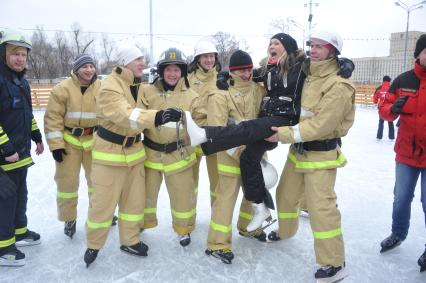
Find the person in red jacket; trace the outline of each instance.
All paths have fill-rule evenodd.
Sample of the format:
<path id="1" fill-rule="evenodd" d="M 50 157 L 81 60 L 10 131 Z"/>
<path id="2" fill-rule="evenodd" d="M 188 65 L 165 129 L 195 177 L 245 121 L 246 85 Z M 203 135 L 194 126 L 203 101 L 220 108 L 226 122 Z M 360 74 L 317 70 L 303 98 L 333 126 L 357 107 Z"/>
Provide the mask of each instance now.
<path id="1" fill-rule="evenodd" d="M 414 69 L 401 74 L 394 80 L 384 101 L 379 107 L 379 114 L 384 120 L 391 121 L 395 120 L 399 115 L 400 119 L 400 124 L 397 137 L 394 148 L 396 155 L 396 162 L 394 196 L 392 219 L 392 234 L 381 242 L 381 252 L 385 252 L 394 248 L 401 244 L 405 239 L 408 233 L 411 210 L 411 203 L 414 196 L 414 192 L 419 175 L 421 175 L 421 200 L 426 223 L 426 103 L 426 34 L 422 34 L 417 41 L 414 54 L 415 62 Z M 420 257 L 418 261 L 421 272 L 426 270 L 426 250 Z"/>
<path id="2" fill-rule="evenodd" d="M 374 97 L 374 104 L 380 105 L 383 100 L 384 100 L 387 92 L 388 92 L 390 85 L 391 78 L 389 76 L 385 75 L 383 78 L 383 83 L 375 90 Z M 384 120 L 380 117 L 379 116 L 379 121 L 377 133 L 376 138 L 379 140 L 381 140 L 383 136 Z M 393 121 L 388 121 L 388 136 L 390 140 L 394 140 L 394 126 Z"/>

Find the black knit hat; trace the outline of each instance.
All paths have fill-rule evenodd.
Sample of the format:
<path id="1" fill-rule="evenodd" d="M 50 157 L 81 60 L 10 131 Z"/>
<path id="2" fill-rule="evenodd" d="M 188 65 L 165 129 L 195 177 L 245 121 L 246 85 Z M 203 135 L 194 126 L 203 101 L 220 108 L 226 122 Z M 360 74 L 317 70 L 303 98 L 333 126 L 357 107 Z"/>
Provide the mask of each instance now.
<path id="1" fill-rule="evenodd" d="M 387 75 L 386 74 L 383 78 L 383 82 L 384 81 L 390 82 L 391 80 L 391 78 Z"/>
<path id="2" fill-rule="evenodd" d="M 229 64 L 229 70 L 232 71 L 253 68 L 253 64 L 252 60 L 250 56 L 247 52 L 240 50 L 236 50 L 231 56 Z"/>
<path id="3" fill-rule="evenodd" d="M 426 48 L 426 34 L 422 34 L 418 39 L 416 43 L 416 47 L 414 53 L 414 58 L 417 58 L 420 53 L 421 53 L 424 48 Z"/>
<path id="4" fill-rule="evenodd" d="M 73 73 L 75 73 L 76 74 L 81 67 L 86 64 L 90 64 L 95 65 L 93 58 L 90 55 L 86 54 L 80 54 L 80 55 L 76 57 L 73 63 L 73 68 L 72 66 Z"/>
<path id="5" fill-rule="evenodd" d="M 295 52 L 297 49 L 298 51 L 298 46 L 296 41 L 294 38 L 287 34 L 283 33 L 277 33 L 279 34 L 275 34 L 271 39 L 276 39 L 280 41 L 287 53 L 288 54 Z"/>

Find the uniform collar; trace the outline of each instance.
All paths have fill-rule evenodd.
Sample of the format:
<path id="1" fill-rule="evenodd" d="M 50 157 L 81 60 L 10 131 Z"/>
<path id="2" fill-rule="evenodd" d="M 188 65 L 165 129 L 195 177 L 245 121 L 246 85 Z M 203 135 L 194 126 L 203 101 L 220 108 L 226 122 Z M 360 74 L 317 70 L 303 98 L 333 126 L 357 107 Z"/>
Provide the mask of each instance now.
<path id="1" fill-rule="evenodd" d="M 231 73 L 229 74 L 234 82 L 233 88 L 234 88 L 239 91 L 244 93 L 249 90 L 252 86 L 252 82 L 251 80 L 247 81 L 243 80 L 238 76 Z"/>
<path id="2" fill-rule="evenodd" d="M 217 75 L 216 67 L 214 67 L 206 72 L 198 65 L 196 70 L 195 71 L 195 75 L 197 79 L 203 82 L 205 82 L 211 80 L 215 80 Z"/>
<path id="3" fill-rule="evenodd" d="M 337 73 L 338 69 L 338 67 L 337 62 L 335 58 L 331 58 L 333 59 L 329 59 L 317 62 L 310 62 L 310 75 L 316 77 L 325 77 L 333 73 Z"/>
<path id="4" fill-rule="evenodd" d="M 122 79 L 125 83 L 129 85 L 129 86 L 133 84 L 135 78 L 133 72 L 129 69 L 125 67 L 121 66 L 118 66 L 113 69 L 113 73 L 115 74 Z"/>
<path id="5" fill-rule="evenodd" d="M 426 68 L 424 68 L 416 61 L 414 68 L 414 71 L 417 77 L 422 80 L 426 79 Z"/>

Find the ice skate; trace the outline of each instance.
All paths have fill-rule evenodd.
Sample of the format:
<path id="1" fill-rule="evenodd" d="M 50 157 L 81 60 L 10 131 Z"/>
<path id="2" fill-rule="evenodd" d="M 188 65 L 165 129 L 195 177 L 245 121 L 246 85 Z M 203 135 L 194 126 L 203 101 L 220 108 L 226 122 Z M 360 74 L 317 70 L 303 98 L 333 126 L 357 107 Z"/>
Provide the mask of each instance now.
<path id="1" fill-rule="evenodd" d="M 420 257 L 418 260 L 418 264 L 420 267 L 420 272 L 424 272 L 426 269 L 426 249 L 425 251 Z"/>
<path id="2" fill-rule="evenodd" d="M 207 140 L 206 133 L 204 129 L 199 127 L 194 121 L 191 116 L 191 113 L 187 111 L 184 112 L 185 115 L 182 115 L 183 123 L 183 125 L 186 130 L 187 134 L 185 138 L 184 137 L 184 141 L 186 145 L 195 146 L 208 141 Z"/>
<path id="3" fill-rule="evenodd" d="M 118 221 L 118 217 L 115 215 L 114 214 L 111 225 L 114 226 L 116 226 Z"/>
<path id="4" fill-rule="evenodd" d="M 25 265 L 25 254 L 18 250 L 14 244 L 3 249 L 2 253 L 0 256 L 0 266 L 8 266 L 12 267 L 23 266 Z"/>
<path id="5" fill-rule="evenodd" d="M 27 230 L 24 234 L 18 235 L 16 235 L 16 245 L 17 247 L 28 246 L 37 245 L 41 243 L 40 236 L 39 234 L 33 231 Z"/>
<path id="6" fill-rule="evenodd" d="M 86 263 L 86 267 L 88 268 L 90 264 L 94 262 L 97 257 L 99 250 L 95 249 L 92 249 L 88 248 L 85 253 L 84 256 L 84 262 Z"/>
<path id="7" fill-rule="evenodd" d="M 279 241 L 282 239 L 279 237 L 279 233 L 276 229 L 275 231 L 271 231 L 268 235 L 268 239 L 271 241 Z"/>
<path id="8" fill-rule="evenodd" d="M 250 232 L 244 231 L 239 231 L 239 234 L 244 237 L 257 239 L 257 240 L 262 242 L 266 242 L 266 233 L 262 230 L 264 229 L 258 229 L 254 231 L 249 233 Z"/>
<path id="9" fill-rule="evenodd" d="M 187 234 L 182 235 L 178 235 L 179 237 L 179 242 L 182 247 L 184 247 L 188 246 L 191 242 L 191 238 L 189 233 Z"/>
<path id="10" fill-rule="evenodd" d="M 230 249 L 217 249 L 219 250 L 206 249 L 205 253 L 210 256 L 212 256 L 220 260 L 224 263 L 227 264 L 231 264 L 233 259 L 234 259 L 234 255 Z"/>
<path id="11" fill-rule="evenodd" d="M 69 221 L 65 222 L 64 230 L 64 234 L 71 238 L 72 239 L 74 234 L 76 233 L 76 220 L 72 220 L 74 221 Z"/>
<path id="12" fill-rule="evenodd" d="M 130 246 L 128 246 L 123 245 L 119 248 L 123 251 L 132 255 L 139 256 L 147 256 L 148 246 L 142 242 L 140 242 L 134 245 Z"/>
<path id="13" fill-rule="evenodd" d="M 400 245 L 402 242 L 396 235 L 392 234 L 390 236 L 384 239 L 381 243 L 381 248 L 380 253 L 382 253 L 392 249 Z"/>
<path id="14" fill-rule="evenodd" d="M 337 267 L 333 267 L 333 266 L 328 265 L 320 268 L 316 271 L 315 275 L 314 275 L 317 281 L 315 282 L 320 283 L 329 283 L 338 282 L 344 279 L 344 278 L 349 275 L 347 274 L 345 269 L 345 265 Z"/>
<path id="15" fill-rule="evenodd" d="M 267 220 L 268 224 L 272 222 L 272 218 L 269 209 L 267 208 L 266 207 L 264 203 L 252 203 L 253 213 L 253 218 L 249 224 L 248 224 L 246 229 L 249 233 L 254 231 L 259 228 L 263 227 L 262 230 L 268 226 L 262 226 L 263 222 Z"/>
<path id="16" fill-rule="evenodd" d="M 304 218 L 309 218 L 309 214 L 308 210 L 300 210 L 299 215 Z"/>

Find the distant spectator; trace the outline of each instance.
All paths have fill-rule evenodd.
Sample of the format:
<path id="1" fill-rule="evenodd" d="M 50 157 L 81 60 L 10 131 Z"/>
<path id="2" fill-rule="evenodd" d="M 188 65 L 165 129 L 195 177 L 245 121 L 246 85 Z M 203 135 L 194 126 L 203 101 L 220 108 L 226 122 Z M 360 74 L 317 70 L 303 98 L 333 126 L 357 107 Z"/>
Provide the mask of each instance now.
<path id="1" fill-rule="evenodd" d="M 374 104 L 377 104 L 378 106 L 382 103 L 383 103 L 387 92 L 388 92 L 390 85 L 391 79 L 389 76 L 385 75 L 383 78 L 383 82 L 376 90 L 374 94 Z M 384 121 L 379 115 L 379 121 L 377 133 L 376 139 L 381 140 L 383 136 Z M 390 140 L 394 140 L 394 128 L 393 121 L 388 121 L 388 136 Z"/>

